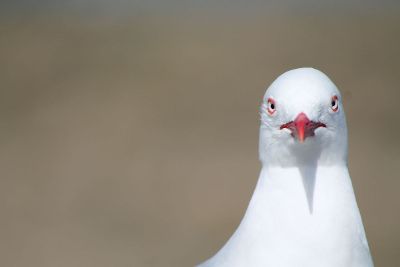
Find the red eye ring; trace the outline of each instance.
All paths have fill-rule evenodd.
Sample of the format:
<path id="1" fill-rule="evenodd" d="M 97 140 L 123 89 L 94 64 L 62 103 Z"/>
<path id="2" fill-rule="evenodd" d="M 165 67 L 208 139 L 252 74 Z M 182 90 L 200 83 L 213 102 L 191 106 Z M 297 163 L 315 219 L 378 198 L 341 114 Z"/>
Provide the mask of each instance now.
<path id="1" fill-rule="evenodd" d="M 336 95 L 332 97 L 331 102 L 331 107 L 334 112 L 337 112 L 339 107 L 338 98 Z"/>
<path id="2" fill-rule="evenodd" d="M 273 115 L 275 113 L 276 109 L 276 104 L 274 99 L 270 98 L 268 98 L 267 103 L 267 110 L 270 115 Z"/>

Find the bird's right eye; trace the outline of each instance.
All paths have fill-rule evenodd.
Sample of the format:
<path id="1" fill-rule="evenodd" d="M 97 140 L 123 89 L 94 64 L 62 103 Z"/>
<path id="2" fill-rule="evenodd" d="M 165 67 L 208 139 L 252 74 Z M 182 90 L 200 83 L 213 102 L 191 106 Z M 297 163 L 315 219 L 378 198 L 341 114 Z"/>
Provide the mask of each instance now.
<path id="1" fill-rule="evenodd" d="M 275 113 L 276 109 L 276 105 L 275 101 L 271 98 L 268 98 L 267 103 L 267 110 L 270 115 L 273 115 Z"/>

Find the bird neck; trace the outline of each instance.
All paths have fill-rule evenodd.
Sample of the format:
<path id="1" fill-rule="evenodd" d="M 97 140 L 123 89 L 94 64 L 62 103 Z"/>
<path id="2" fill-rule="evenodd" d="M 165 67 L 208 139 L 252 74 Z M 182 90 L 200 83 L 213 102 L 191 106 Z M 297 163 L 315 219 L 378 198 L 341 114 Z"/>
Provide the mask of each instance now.
<path id="1" fill-rule="evenodd" d="M 254 195 L 254 197 L 262 199 L 269 198 L 271 193 L 276 197 L 282 197 L 273 201 L 284 202 L 289 205 L 291 201 L 297 209 L 301 209 L 309 214 L 313 214 L 321 207 L 321 203 L 325 201 L 324 197 L 327 192 L 330 196 L 334 192 L 340 194 L 349 188 L 352 193 L 352 187 L 346 164 L 342 163 L 333 165 L 319 165 L 316 163 L 311 163 L 307 164 L 300 164 L 295 167 L 284 167 L 277 165 L 263 165 Z"/>
<path id="2" fill-rule="evenodd" d="M 347 262 L 352 256 L 352 248 L 359 243 L 359 237 L 363 230 L 348 171 L 345 165 L 336 165 L 334 166 L 319 166 L 315 168 L 304 165 L 304 169 L 293 167 L 288 168 L 273 166 L 264 166 L 262 170 L 254 193 L 242 222 L 232 238 L 228 247 L 233 249 L 241 247 L 237 244 L 251 247 L 257 258 L 267 262 L 271 262 L 270 266 L 275 266 L 284 259 L 288 262 L 285 266 L 321 266 L 321 264 L 310 264 L 310 259 L 314 259 L 320 263 L 325 261 L 330 252 L 335 252 L 334 260 L 340 263 L 326 266 L 345 266 L 342 262 Z M 291 262 L 294 258 L 300 262 Z M 243 251 L 237 251 L 240 255 Z"/>

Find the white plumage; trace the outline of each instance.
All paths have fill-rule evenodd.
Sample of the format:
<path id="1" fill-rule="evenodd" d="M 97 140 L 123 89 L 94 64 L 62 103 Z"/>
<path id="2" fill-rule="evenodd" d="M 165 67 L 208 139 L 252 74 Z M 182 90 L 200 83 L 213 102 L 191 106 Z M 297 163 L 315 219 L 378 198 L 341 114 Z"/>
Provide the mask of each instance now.
<path id="1" fill-rule="evenodd" d="M 310 68 L 302 68 L 289 71 L 283 74 L 274 81 L 265 93 L 261 110 L 261 119 L 259 152 L 262 168 L 256 188 L 244 217 L 237 230 L 217 254 L 199 266 L 206 267 L 371 267 L 373 264 L 347 166 L 347 128 L 340 93 L 330 79 L 320 71 Z"/>

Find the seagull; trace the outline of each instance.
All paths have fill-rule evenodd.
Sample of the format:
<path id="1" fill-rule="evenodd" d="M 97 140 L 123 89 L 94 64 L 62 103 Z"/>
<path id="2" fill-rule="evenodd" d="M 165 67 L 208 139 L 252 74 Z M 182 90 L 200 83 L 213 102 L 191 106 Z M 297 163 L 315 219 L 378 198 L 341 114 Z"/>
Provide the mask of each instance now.
<path id="1" fill-rule="evenodd" d="M 246 212 L 238 228 L 223 247 L 211 258 L 197 266 L 202 267 L 372 267 L 373 263 L 347 165 L 348 146 L 346 121 L 340 92 L 332 81 L 321 71 L 311 68 L 300 68 L 285 72 L 276 79 L 267 90 L 261 104 L 261 120 L 259 146 L 259 156 L 262 167 L 256 187 Z"/>

